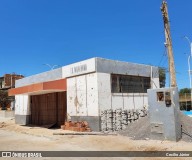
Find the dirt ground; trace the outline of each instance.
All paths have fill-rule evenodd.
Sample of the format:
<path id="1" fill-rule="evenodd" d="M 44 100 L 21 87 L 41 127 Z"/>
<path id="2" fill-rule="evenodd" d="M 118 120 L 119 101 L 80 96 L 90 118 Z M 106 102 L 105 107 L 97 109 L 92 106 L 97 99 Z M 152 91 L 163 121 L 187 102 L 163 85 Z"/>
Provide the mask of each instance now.
<path id="1" fill-rule="evenodd" d="M 26 126 L 21 126 L 14 123 L 14 119 L 4 119 L 0 118 L 0 151 L 192 151 L 192 143 L 182 141 L 176 142 L 165 141 L 151 140 L 133 140 L 128 137 L 117 135 L 109 135 L 105 136 L 97 135 L 53 135 L 53 133 L 58 133 L 71 132 L 73 131 L 66 131 L 59 129 L 50 129 L 38 127 Z M 132 158 L 128 157 L 122 158 L 113 158 L 109 157 L 101 158 L 103 157 L 97 158 L 87 158 L 81 157 L 83 158 L 54 158 L 57 159 L 78 159 L 82 160 L 87 159 L 107 159 L 105 160 L 112 159 L 122 159 L 139 160 L 148 159 L 152 160 L 161 159 L 174 159 L 165 157 L 161 158 Z M 192 158 L 173 158 L 178 160 L 181 159 L 192 159 Z M 50 159 L 55 159 L 53 158 L 48 158 L 40 158 L 45 160 Z M 20 159 L 18 158 L 10 158 L 13 159 Z"/>

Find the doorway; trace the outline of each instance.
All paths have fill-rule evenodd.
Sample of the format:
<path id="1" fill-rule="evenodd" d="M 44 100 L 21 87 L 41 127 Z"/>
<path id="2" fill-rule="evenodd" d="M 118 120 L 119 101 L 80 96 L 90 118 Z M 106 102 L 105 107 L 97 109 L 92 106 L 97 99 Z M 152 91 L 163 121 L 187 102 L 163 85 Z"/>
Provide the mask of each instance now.
<path id="1" fill-rule="evenodd" d="M 66 119 L 67 107 L 67 93 L 65 92 L 57 92 L 55 93 L 51 93 L 39 95 L 32 95 L 30 100 L 31 116 L 31 124 L 36 125 L 42 126 L 43 125 L 56 125 L 58 126 L 63 125 Z"/>

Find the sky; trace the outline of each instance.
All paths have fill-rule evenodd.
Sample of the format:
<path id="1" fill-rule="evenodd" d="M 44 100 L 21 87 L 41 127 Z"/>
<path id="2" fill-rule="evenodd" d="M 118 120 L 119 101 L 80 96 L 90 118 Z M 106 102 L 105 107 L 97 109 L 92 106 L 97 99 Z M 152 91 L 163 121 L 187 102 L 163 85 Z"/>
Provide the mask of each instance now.
<path id="1" fill-rule="evenodd" d="M 164 43 L 164 30 L 162 16 L 160 9 L 162 0 L 117 0 L 49 0 L 34 0 L 30 1 L 18 0 L 0 0 L 0 53 L 1 57 L 0 68 L 0 75 L 7 73 L 13 73 L 22 74 L 28 76 L 50 70 L 50 68 L 43 64 L 58 65 L 62 66 L 94 57 L 99 57 L 123 61 L 166 67 L 168 66 Z M 189 87 L 189 82 L 187 58 L 190 53 L 190 47 L 188 41 L 182 37 L 187 35 L 192 42 L 192 0 L 178 1 L 167 0 L 168 4 L 169 15 L 171 26 L 171 32 L 175 62 L 177 83 L 179 88 Z M 167 77 L 167 86 L 169 86 L 169 77 Z"/>

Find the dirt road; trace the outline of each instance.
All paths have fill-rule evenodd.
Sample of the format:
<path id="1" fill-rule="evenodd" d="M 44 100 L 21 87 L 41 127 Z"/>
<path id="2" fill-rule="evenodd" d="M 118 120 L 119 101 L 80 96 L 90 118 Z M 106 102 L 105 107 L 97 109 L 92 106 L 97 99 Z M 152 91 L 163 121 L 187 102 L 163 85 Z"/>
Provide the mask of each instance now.
<path id="1" fill-rule="evenodd" d="M 0 150 L 3 151 L 192 151 L 192 143 L 189 143 L 181 141 L 176 143 L 167 141 L 145 140 L 131 140 L 130 138 L 122 136 L 97 136 L 93 135 L 89 136 L 88 135 L 84 136 L 74 136 L 76 135 L 68 136 L 63 136 L 53 135 L 53 133 L 64 132 L 70 132 L 68 131 L 64 131 L 60 129 L 55 130 L 37 127 L 21 126 L 14 124 L 14 120 L 4 120 L 0 119 Z M 127 158 L 129 157 L 123 158 L 109 158 L 77 158 L 80 159 L 111 159 L 129 159 L 134 160 L 151 159 L 174 159 L 172 158 Z M 78 159 L 76 158 L 54 158 L 57 159 Z M 52 158 L 41 158 L 45 160 L 48 159 L 54 159 Z M 182 158 L 185 159 L 192 159 L 192 158 Z M 174 158 L 177 159 L 183 159 L 181 158 Z"/>

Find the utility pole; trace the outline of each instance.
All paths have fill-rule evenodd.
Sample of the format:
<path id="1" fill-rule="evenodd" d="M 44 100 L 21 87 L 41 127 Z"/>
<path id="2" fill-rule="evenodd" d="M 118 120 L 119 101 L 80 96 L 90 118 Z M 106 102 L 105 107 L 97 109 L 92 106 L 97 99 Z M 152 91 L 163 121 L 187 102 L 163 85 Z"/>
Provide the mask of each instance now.
<path id="1" fill-rule="evenodd" d="M 166 39 L 165 45 L 167 49 L 169 64 L 170 80 L 170 86 L 173 87 L 177 87 L 176 79 L 175 68 L 173 53 L 172 44 L 171 36 L 170 31 L 170 25 L 169 21 L 168 10 L 166 1 L 163 0 L 161 9 L 163 17 L 164 24 L 165 34 L 165 41 Z"/>

